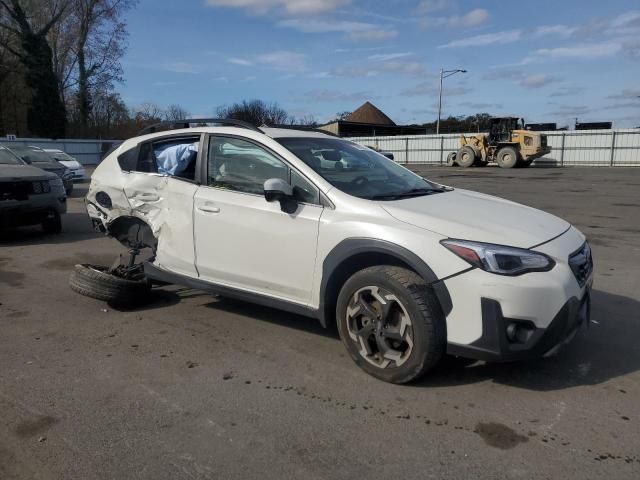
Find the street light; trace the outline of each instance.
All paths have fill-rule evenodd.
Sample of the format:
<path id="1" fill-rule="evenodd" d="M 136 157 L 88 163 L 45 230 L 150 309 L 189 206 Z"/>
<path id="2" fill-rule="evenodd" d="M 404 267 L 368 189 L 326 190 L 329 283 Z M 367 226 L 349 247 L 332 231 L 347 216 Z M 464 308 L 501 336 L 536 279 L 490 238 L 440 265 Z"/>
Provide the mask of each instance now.
<path id="1" fill-rule="evenodd" d="M 446 70 L 440 69 L 440 86 L 438 115 L 437 128 L 437 134 L 438 136 L 440 131 L 440 127 L 442 104 L 443 80 L 445 78 L 447 78 L 458 73 L 467 73 L 467 70 L 461 69 L 450 70 Z"/>

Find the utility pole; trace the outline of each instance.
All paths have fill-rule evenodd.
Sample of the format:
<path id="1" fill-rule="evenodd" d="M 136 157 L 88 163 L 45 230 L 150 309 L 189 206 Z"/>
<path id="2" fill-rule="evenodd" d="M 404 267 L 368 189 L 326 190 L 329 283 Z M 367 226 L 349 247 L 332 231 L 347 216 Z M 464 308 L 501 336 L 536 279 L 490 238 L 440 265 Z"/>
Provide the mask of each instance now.
<path id="1" fill-rule="evenodd" d="M 467 73 L 467 70 L 460 69 L 450 70 L 445 70 L 441 68 L 440 71 L 440 78 L 439 101 L 438 115 L 437 126 L 437 132 L 438 136 L 440 132 L 440 127 L 442 106 L 443 84 L 443 80 L 457 73 Z"/>

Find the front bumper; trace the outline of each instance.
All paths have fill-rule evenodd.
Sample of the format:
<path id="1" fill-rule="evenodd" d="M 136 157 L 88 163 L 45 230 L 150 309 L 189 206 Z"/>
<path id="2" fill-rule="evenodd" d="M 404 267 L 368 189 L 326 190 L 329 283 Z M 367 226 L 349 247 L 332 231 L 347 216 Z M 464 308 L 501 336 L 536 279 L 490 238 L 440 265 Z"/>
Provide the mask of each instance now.
<path id="1" fill-rule="evenodd" d="M 590 319 L 591 302 L 589 292 L 580 300 L 574 297 L 568 300 L 549 325 L 545 328 L 538 328 L 531 322 L 505 318 L 500 305 L 496 300 L 482 298 L 482 318 L 483 334 L 481 338 L 469 345 L 448 344 L 447 353 L 457 356 L 487 361 L 512 361 L 543 357 L 552 355 L 564 345 L 572 340 L 581 326 L 588 326 Z M 508 333 L 512 325 L 527 333 L 521 337 L 523 341 L 515 341 Z"/>
<path id="2" fill-rule="evenodd" d="M 26 201 L 5 201 L 0 204 L 0 228 L 7 228 L 39 224 L 47 218 L 48 218 L 52 211 L 62 214 L 66 213 L 67 209 L 66 198 L 63 193 L 53 193 L 49 195 L 33 195 Z"/>
<path id="3" fill-rule="evenodd" d="M 515 360 L 546 355 L 572 337 L 579 325 L 587 324 L 590 307 L 590 293 L 593 281 L 592 269 L 579 281 L 568 260 L 577 254 L 585 243 L 585 236 L 572 227 L 561 236 L 532 249 L 546 254 L 556 262 L 555 268 L 547 272 L 534 272 L 519 276 L 509 277 L 491 274 L 479 269 L 472 269 L 443 281 L 451 297 L 452 308 L 447 317 L 448 351 L 455 355 L 486 360 Z"/>
<path id="4" fill-rule="evenodd" d="M 85 170 L 84 168 L 77 168 L 79 169 L 75 169 L 71 170 L 71 171 L 73 175 L 73 181 L 81 181 L 85 180 L 86 175 Z"/>

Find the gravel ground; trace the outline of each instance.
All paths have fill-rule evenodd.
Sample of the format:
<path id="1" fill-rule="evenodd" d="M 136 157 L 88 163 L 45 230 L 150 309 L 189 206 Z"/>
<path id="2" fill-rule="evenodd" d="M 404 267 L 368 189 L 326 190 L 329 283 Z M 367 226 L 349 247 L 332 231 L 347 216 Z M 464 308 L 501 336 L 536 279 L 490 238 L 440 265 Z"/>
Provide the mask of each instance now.
<path id="1" fill-rule="evenodd" d="M 347 356 L 335 332 L 324 331 L 314 320 L 215 297 L 179 287 L 155 289 L 152 303 L 137 310 L 121 311 L 71 292 L 66 282 L 73 265 L 80 262 L 110 263 L 122 249 L 116 242 L 92 232 L 81 201 L 87 185 L 80 185 L 70 202 L 62 236 L 45 236 L 35 227 L 0 236 L 0 479 L 27 478 L 47 479 L 352 478 L 523 478 L 638 479 L 640 470 L 640 169 L 530 169 L 526 170 L 419 168 L 420 174 L 449 185 L 495 194 L 552 212 L 574 223 L 590 237 L 596 261 L 593 319 L 599 321 L 554 358 L 514 364 L 478 364 L 465 367 L 448 361 L 417 385 L 395 386 L 379 382 L 360 371 Z"/>

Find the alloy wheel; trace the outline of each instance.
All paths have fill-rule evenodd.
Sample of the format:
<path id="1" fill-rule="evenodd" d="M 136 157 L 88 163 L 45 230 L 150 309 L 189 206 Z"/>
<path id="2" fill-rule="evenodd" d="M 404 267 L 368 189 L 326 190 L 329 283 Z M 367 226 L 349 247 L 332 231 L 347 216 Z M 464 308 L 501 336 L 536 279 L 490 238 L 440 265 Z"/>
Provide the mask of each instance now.
<path id="1" fill-rule="evenodd" d="M 369 363 L 379 368 L 399 367 L 405 363 L 411 354 L 414 345 L 411 319 L 406 309 L 399 299 L 392 293 L 378 286 L 367 286 L 355 292 L 350 301 L 346 312 L 348 333 L 351 340 L 355 343 L 361 356 Z"/>

